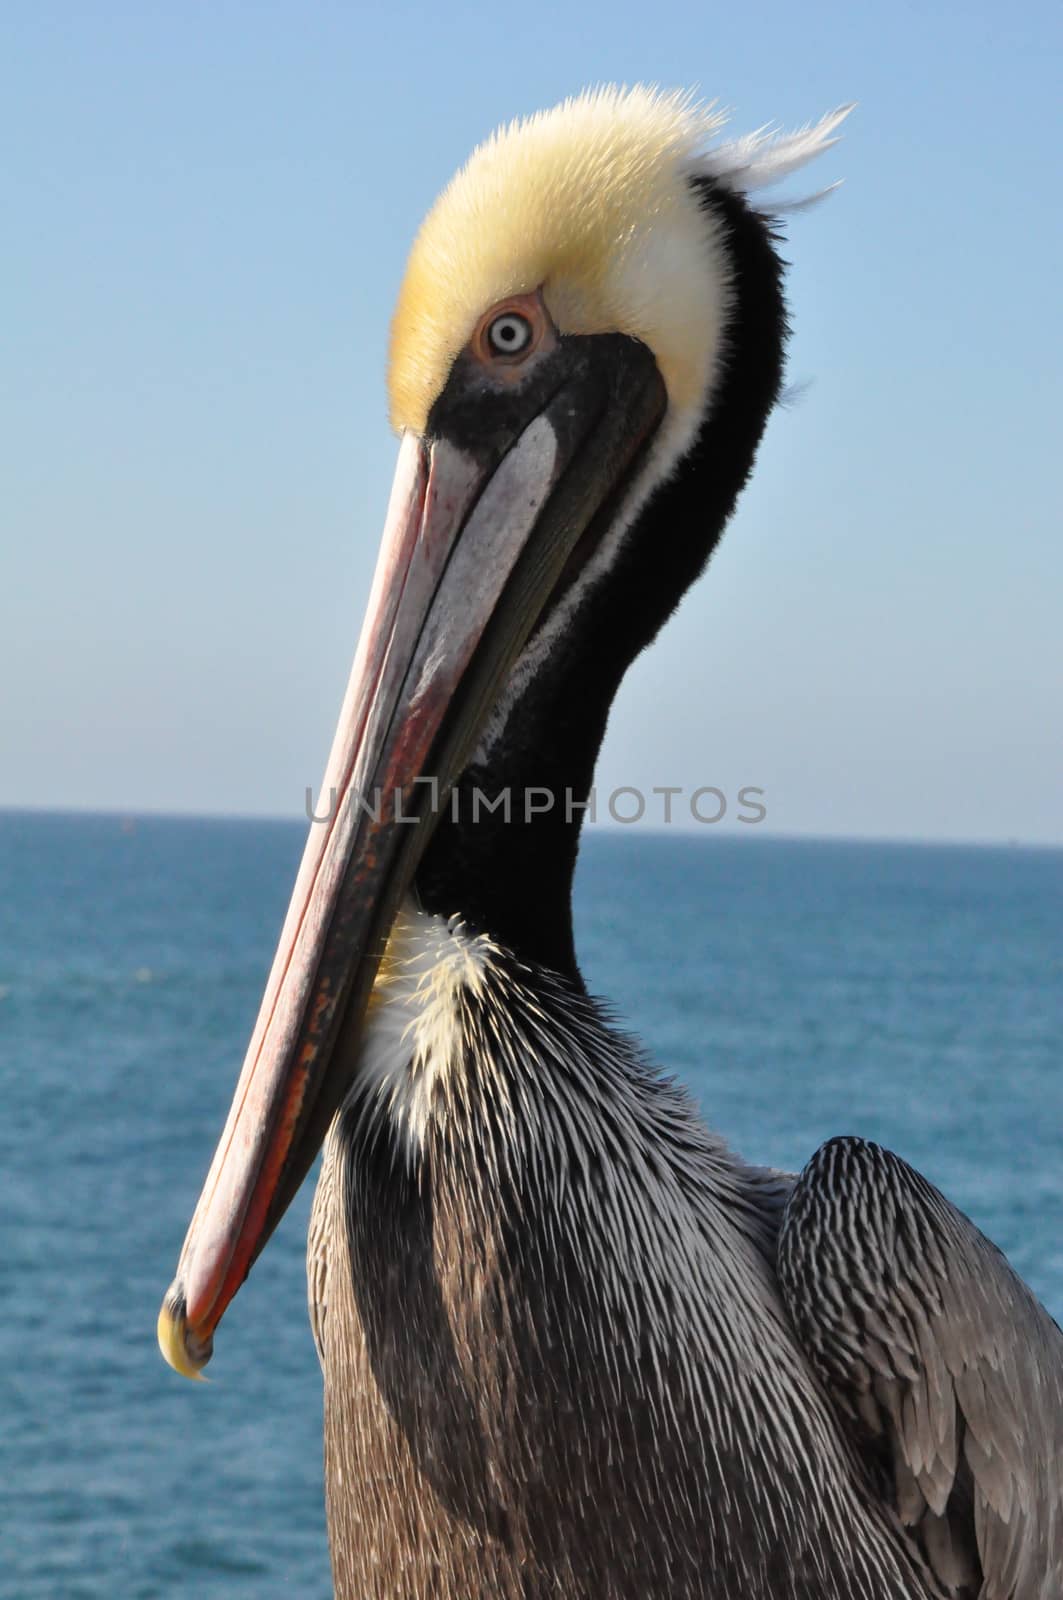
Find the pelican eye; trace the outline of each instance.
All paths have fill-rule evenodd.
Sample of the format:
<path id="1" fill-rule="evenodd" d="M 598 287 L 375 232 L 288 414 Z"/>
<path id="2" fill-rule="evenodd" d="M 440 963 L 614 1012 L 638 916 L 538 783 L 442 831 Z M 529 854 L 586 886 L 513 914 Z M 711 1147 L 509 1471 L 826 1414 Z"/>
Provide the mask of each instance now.
<path id="1" fill-rule="evenodd" d="M 533 335 L 532 325 L 528 318 L 518 313 L 510 311 L 497 316 L 490 324 L 487 330 L 487 343 L 492 354 L 504 357 L 511 357 L 521 354 L 531 343 Z"/>

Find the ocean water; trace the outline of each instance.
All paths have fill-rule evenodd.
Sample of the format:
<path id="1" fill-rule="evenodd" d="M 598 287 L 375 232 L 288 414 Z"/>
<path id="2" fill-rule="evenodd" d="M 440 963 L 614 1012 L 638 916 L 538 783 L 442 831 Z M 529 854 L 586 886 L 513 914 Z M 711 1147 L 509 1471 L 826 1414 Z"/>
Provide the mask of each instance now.
<path id="1" fill-rule="evenodd" d="M 166 1369 L 155 1349 L 154 1321 L 233 1088 L 302 845 L 302 827 L 290 824 L 0 814 L 0 1595 L 19 1600 L 196 1596 L 198 1600 L 274 1600 L 330 1594 L 321 1484 L 319 1372 L 306 1318 L 303 1258 L 309 1183 L 226 1316 L 208 1384 L 188 1385 Z M 588 977 L 660 1061 L 690 1084 L 709 1118 L 752 1158 L 795 1168 L 831 1133 L 858 1132 L 883 1141 L 920 1167 L 998 1241 L 1057 1318 L 1063 1309 L 1063 852 L 784 842 L 758 838 L 654 836 L 636 829 L 587 841 L 578 886 L 579 943 Z"/>

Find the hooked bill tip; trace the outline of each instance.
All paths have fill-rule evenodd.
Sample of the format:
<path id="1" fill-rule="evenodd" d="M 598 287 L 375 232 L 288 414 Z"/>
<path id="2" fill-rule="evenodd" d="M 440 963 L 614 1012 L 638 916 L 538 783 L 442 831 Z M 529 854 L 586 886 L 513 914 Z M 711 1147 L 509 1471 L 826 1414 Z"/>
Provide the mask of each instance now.
<path id="1" fill-rule="evenodd" d="M 190 1333 L 186 1319 L 184 1295 L 175 1284 L 167 1294 L 160 1310 L 157 1325 L 157 1336 L 160 1350 L 167 1363 L 180 1375 L 195 1381 L 203 1381 L 202 1369 L 210 1359 L 213 1340 L 200 1344 Z"/>

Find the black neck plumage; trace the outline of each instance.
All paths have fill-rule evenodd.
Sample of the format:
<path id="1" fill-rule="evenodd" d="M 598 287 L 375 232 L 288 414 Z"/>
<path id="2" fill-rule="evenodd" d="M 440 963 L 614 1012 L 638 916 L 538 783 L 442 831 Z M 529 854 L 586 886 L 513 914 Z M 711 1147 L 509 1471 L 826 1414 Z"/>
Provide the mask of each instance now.
<path id="1" fill-rule="evenodd" d="M 571 894 L 581 826 L 608 714 L 625 670 L 659 630 L 711 556 L 752 468 L 764 427 L 781 389 L 787 328 L 782 286 L 783 269 L 771 224 L 739 196 L 710 180 L 698 180 L 702 203 L 723 224 L 732 273 L 732 301 L 720 367 L 702 426 L 676 471 L 656 488 L 621 542 L 612 566 L 588 590 L 515 701 L 483 764 L 468 767 L 440 821 L 417 874 L 416 893 L 424 909 L 446 916 L 458 914 L 476 931 L 487 932 L 521 958 L 580 981 L 573 944 Z"/>

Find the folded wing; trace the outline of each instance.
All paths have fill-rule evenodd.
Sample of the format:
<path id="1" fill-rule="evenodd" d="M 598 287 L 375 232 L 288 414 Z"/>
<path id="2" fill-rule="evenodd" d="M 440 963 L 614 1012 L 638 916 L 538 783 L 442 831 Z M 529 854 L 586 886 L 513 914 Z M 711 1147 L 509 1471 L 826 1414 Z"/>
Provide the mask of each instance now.
<path id="1" fill-rule="evenodd" d="M 960 1600 L 1055 1600 L 1063 1596 L 1063 1334 L 994 1245 L 918 1173 L 890 1152 L 863 1140 L 842 1137 L 824 1145 L 798 1178 L 785 1212 L 779 1245 L 779 1279 L 799 1338 L 901 1516 L 948 1592 Z"/>

